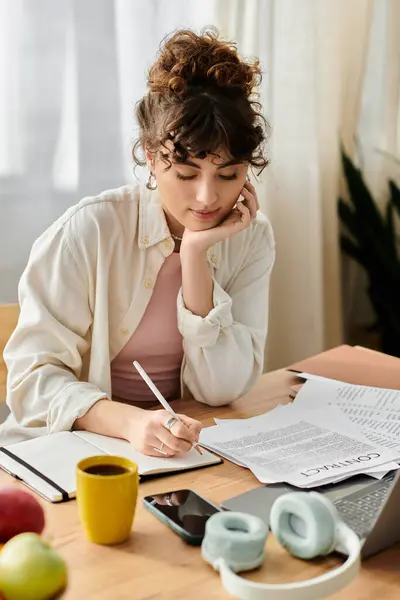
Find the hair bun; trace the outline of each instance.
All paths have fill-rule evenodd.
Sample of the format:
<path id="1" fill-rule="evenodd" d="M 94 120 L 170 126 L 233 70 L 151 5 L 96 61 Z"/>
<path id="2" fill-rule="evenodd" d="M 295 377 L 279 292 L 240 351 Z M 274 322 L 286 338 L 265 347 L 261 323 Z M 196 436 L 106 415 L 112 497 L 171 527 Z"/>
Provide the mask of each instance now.
<path id="1" fill-rule="evenodd" d="M 243 61 L 238 55 L 236 44 L 219 40 L 217 30 L 210 28 L 198 35 L 190 30 L 181 30 L 165 41 L 159 52 L 157 59 L 150 70 L 148 78 L 148 85 L 151 92 L 167 93 L 171 92 L 176 95 L 188 95 L 192 89 L 218 88 L 224 93 L 231 94 L 242 94 L 249 98 L 255 86 L 259 83 L 261 76 L 258 60 L 250 64 Z"/>

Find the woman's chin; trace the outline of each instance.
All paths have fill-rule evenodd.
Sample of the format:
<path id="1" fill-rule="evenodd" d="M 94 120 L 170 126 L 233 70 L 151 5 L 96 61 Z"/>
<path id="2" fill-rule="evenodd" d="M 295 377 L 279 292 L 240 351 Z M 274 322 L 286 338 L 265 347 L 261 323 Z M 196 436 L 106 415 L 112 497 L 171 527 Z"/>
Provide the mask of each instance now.
<path id="1" fill-rule="evenodd" d="M 215 224 L 205 224 L 203 225 L 195 224 L 189 223 L 191 224 L 186 225 L 186 228 L 191 231 L 193 232 L 197 232 L 204 231 L 210 229 L 211 229 L 217 225 Z"/>

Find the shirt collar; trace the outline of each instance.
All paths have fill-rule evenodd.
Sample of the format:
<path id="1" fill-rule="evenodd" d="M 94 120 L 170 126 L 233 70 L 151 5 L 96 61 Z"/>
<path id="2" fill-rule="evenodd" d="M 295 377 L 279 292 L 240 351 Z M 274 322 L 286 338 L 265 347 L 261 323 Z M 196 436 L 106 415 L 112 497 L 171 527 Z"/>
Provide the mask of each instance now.
<path id="1" fill-rule="evenodd" d="M 140 249 L 148 248 L 159 243 L 169 237 L 171 237 L 157 189 L 155 190 L 148 190 L 145 185 L 142 186 L 139 203 L 139 237 L 138 244 Z"/>
<path id="2" fill-rule="evenodd" d="M 168 238 L 173 239 L 169 230 L 165 215 L 159 195 L 158 190 L 148 190 L 144 184 L 142 186 L 139 203 L 139 232 L 138 247 L 143 250 L 158 244 Z M 219 268 L 221 257 L 221 242 L 219 242 L 208 249 L 207 254 L 207 261 L 215 268 Z"/>

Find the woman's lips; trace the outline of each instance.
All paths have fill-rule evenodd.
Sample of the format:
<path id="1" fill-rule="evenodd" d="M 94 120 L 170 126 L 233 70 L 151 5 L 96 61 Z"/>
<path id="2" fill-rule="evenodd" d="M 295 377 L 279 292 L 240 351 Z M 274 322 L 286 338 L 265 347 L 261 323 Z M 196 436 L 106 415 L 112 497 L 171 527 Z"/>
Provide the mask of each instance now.
<path id="1" fill-rule="evenodd" d="M 198 211 L 191 209 L 190 209 L 193 215 L 197 218 L 201 220 L 208 220 L 212 219 L 216 216 L 220 209 L 218 207 L 218 209 L 211 211 Z"/>

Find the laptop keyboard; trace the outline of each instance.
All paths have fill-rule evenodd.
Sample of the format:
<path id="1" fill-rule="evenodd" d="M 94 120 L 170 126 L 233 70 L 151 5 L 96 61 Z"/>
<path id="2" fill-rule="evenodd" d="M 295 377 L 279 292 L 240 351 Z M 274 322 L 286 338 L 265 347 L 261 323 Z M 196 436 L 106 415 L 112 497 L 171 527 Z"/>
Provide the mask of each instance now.
<path id="1" fill-rule="evenodd" d="M 360 538 L 365 538 L 371 530 L 379 514 L 380 509 L 385 500 L 392 485 L 394 475 L 392 474 L 383 479 L 367 493 L 359 492 L 353 495 L 337 500 L 333 502 L 344 522 L 357 533 Z"/>

